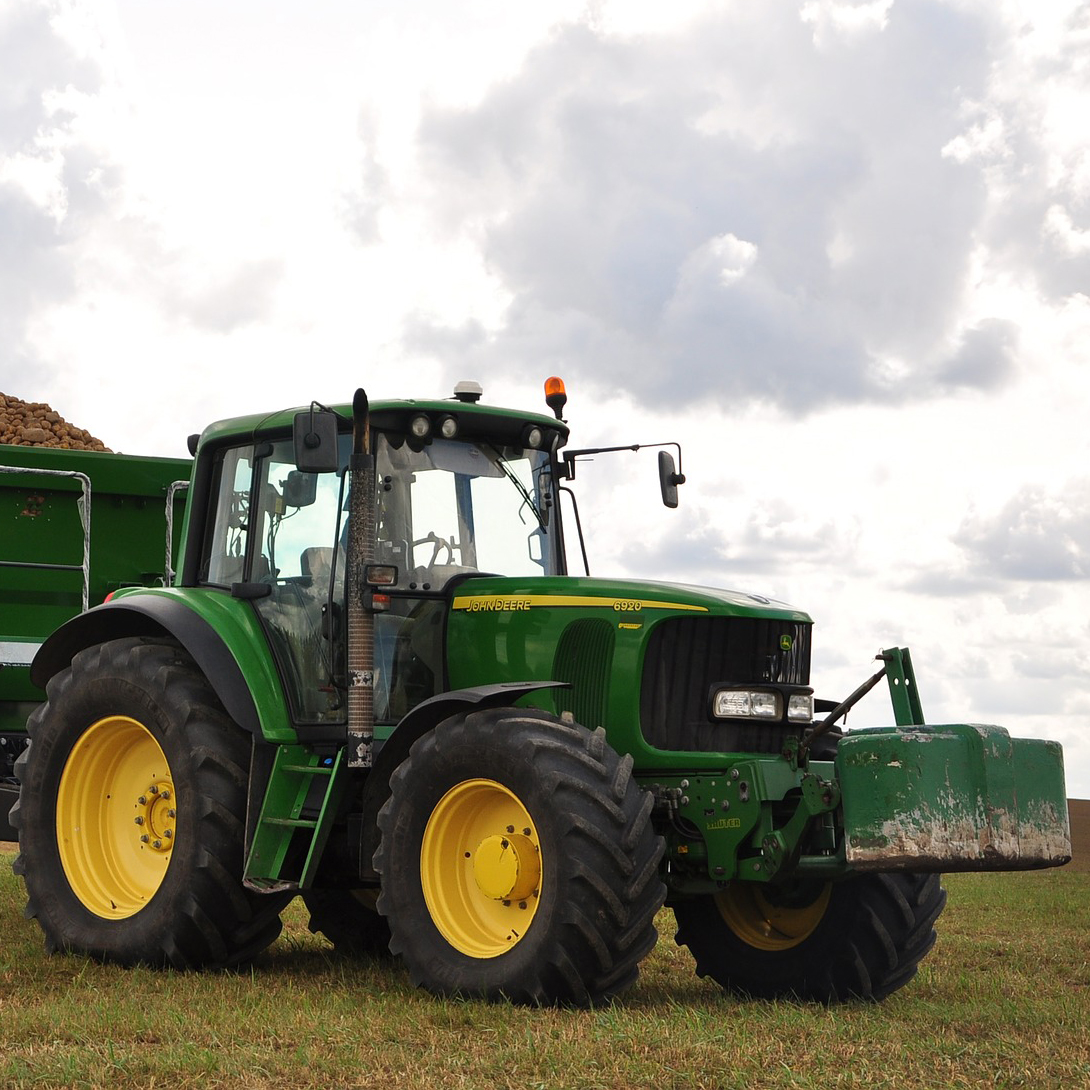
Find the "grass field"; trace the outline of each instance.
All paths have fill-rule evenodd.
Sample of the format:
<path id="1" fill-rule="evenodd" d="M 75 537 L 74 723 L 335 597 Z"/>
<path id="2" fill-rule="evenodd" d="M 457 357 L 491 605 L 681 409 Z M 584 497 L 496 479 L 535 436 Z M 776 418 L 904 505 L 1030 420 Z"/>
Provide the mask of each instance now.
<path id="1" fill-rule="evenodd" d="M 10 874 L 11 850 L 0 851 L 0 916 L 4 938 L 0 962 L 0 1086 L 11 1087 L 455 1088 L 783 1088 L 1045 1087 L 1090 1086 L 1090 867 L 1025 874 L 948 876 L 949 904 L 939 922 L 940 940 L 915 981 L 881 1005 L 852 1004 L 829 1009 L 807 1004 L 736 1001 L 694 976 L 691 957 L 672 942 L 673 919 L 666 911 L 660 918 L 661 943 L 644 965 L 639 985 L 613 1006 L 591 1011 L 532 1010 L 432 998 L 412 988 L 396 963 L 342 960 L 308 931 L 297 903 L 287 910 L 285 935 L 245 973 L 185 974 L 104 967 L 84 958 L 45 955 L 36 923 L 22 919 L 23 884 Z"/>

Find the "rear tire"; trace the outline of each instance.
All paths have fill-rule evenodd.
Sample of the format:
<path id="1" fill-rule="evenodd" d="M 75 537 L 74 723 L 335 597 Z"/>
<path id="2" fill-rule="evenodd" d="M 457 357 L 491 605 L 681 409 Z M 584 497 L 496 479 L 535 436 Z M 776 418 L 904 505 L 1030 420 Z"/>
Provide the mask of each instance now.
<path id="1" fill-rule="evenodd" d="M 632 758 L 621 758 L 606 743 L 603 731 L 590 732 L 538 710 L 485 709 L 452 717 L 418 740 L 391 779 L 391 796 L 378 817 L 382 840 L 374 861 L 383 883 L 378 908 L 390 920 L 392 951 L 403 957 L 414 983 L 438 994 L 458 994 L 530 1004 L 590 1004 L 617 994 L 636 979 L 639 964 L 658 938 L 652 921 L 666 894 L 657 872 L 664 846 L 650 825 L 651 796 L 640 790 L 631 776 Z"/>
<path id="2" fill-rule="evenodd" d="M 695 958 L 697 975 L 712 978 L 728 991 L 759 998 L 795 998 L 831 1003 L 853 999 L 880 1000 L 910 981 L 935 941 L 934 924 L 947 899 L 937 874 L 890 873 L 865 875 L 837 883 L 814 883 L 777 898 L 774 888 L 737 881 L 721 893 L 678 903 L 673 907 L 678 924 L 676 943 L 688 946 Z"/>
<path id="3" fill-rule="evenodd" d="M 21 795 L 11 814 L 21 845 L 14 869 L 24 877 L 28 896 L 27 916 L 37 918 L 49 950 L 78 952 L 121 964 L 169 965 L 181 969 L 231 965 L 253 958 L 280 933 L 279 912 L 290 897 L 252 893 L 243 887 L 242 878 L 250 739 L 227 715 L 192 659 L 173 642 L 128 638 L 85 649 L 47 684 L 48 699 L 28 720 L 31 744 L 20 758 Z"/>

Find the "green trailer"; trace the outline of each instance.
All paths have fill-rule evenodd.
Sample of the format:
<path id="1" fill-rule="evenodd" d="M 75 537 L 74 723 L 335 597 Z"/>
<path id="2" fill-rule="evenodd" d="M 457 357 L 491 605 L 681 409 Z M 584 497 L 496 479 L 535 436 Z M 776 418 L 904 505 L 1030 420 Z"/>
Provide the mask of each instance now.
<path id="1" fill-rule="evenodd" d="M 391 951 L 429 991 L 534 1004 L 600 1003 L 628 987 L 657 938 L 656 917 L 668 905 L 700 973 L 743 995 L 880 999 L 909 981 L 932 944 L 945 897 L 942 871 L 1048 868 L 1071 856 L 1061 747 L 979 724 L 926 725 L 907 649 L 889 647 L 871 678 L 845 699 L 816 699 L 810 677 L 812 621 L 804 611 L 748 593 L 687 586 L 680 571 L 660 583 L 590 577 L 572 484 L 582 458 L 628 448 L 570 449 L 562 384 L 549 380 L 546 414 L 484 405 L 474 384 L 460 384 L 452 399 L 318 405 L 218 422 L 190 441 L 195 461 L 186 504 L 182 558 L 172 586 L 130 587 L 62 624 L 35 654 L 30 679 L 49 694 L 28 720 L 31 743 L 16 762 L 22 792 L 13 813 L 29 907 L 52 951 L 77 951 L 120 963 L 191 968 L 245 963 L 276 938 L 284 905 L 301 895 L 314 929 L 347 953 Z M 893 700 L 890 726 L 842 733 L 844 715 L 871 687 L 886 682 Z M 658 450 L 661 497 L 672 508 L 683 480 L 679 447 Z"/>
<path id="2" fill-rule="evenodd" d="M 15 839 L 6 819 L 16 794 L 12 765 L 26 744 L 25 720 L 46 694 L 30 680 L 30 663 L 44 639 L 64 623 L 124 587 L 167 585 L 172 581 L 171 560 L 178 547 L 191 461 L 7 444 L 0 445 L 0 660 L 0 839 Z"/>

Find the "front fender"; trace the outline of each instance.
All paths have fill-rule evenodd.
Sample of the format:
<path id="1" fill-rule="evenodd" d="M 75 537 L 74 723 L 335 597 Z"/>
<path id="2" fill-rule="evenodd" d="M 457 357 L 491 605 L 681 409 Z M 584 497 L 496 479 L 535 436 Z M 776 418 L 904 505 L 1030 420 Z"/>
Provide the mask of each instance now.
<path id="1" fill-rule="evenodd" d="M 193 658 L 233 720 L 255 736 L 274 742 L 295 742 L 297 737 L 287 716 L 283 690 L 263 631 L 251 606 L 222 592 L 203 589 L 197 592 L 185 588 L 137 589 L 77 616 L 60 627 L 42 645 L 31 664 L 31 680 L 43 690 L 51 677 L 68 666 L 77 653 L 93 645 L 128 636 L 168 636 L 178 641 Z"/>

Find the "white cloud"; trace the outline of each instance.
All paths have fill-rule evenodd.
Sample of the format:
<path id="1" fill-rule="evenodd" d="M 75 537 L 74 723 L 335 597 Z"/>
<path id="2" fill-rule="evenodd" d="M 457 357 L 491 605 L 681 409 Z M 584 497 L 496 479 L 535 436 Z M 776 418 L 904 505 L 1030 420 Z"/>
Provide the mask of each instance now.
<path id="1" fill-rule="evenodd" d="M 837 40 L 853 43 L 868 34 L 884 30 L 888 24 L 890 11 L 895 0 L 863 0 L 853 3 L 840 0 L 808 0 L 800 9 L 800 19 L 812 27 L 814 44 L 820 48 L 825 48 Z"/>

